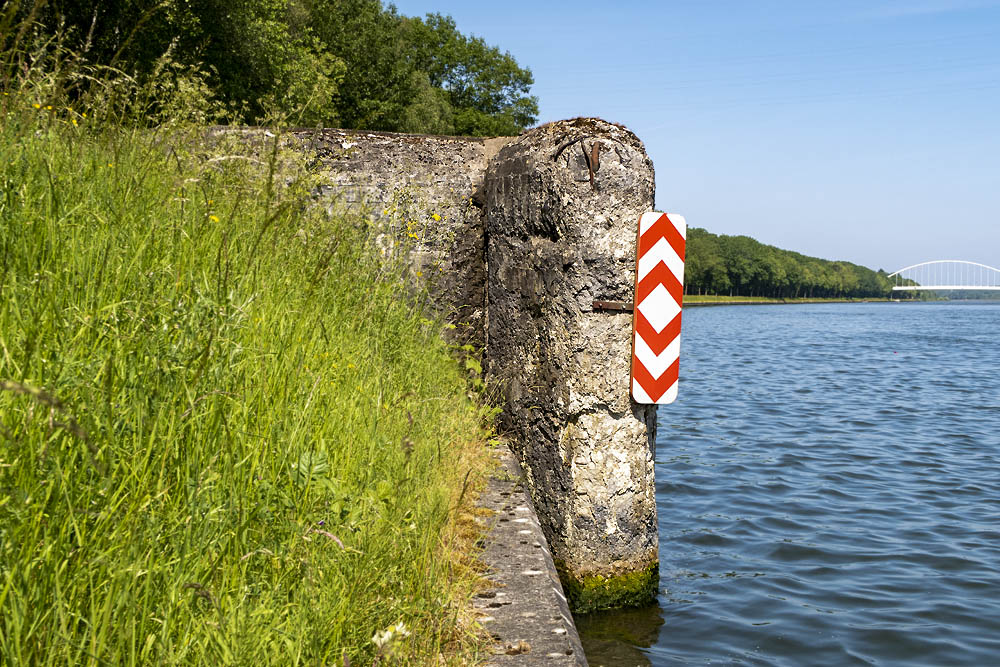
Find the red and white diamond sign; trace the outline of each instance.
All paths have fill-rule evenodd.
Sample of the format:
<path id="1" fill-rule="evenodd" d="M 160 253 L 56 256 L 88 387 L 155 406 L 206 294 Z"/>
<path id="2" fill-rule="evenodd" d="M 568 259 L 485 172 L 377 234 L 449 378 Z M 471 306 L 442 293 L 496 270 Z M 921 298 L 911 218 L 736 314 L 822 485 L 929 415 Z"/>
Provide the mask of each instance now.
<path id="1" fill-rule="evenodd" d="M 681 215 L 650 212 L 642 215 L 639 221 L 636 278 L 633 323 L 633 346 L 631 392 L 633 399 L 639 404 L 665 404 L 673 402 L 677 398 L 686 228 L 686 221 Z"/>

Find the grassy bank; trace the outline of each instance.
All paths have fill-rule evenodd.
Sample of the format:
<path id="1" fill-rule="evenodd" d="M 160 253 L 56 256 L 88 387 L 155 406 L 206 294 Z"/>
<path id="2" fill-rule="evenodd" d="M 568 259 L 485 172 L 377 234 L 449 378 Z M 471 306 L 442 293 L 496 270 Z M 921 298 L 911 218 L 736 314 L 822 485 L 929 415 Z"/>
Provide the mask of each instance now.
<path id="1" fill-rule="evenodd" d="M 400 285 L 397 271 L 372 256 L 363 223 L 309 209 L 309 174 L 274 172 L 282 157 L 275 144 L 258 159 L 223 145 L 208 153 L 198 132 L 170 122 L 156 130 L 124 128 L 98 109 L 67 103 L 48 87 L 30 82 L 5 88 L 0 140 L 0 662 L 6 664 L 359 664 L 458 660 L 473 645 L 460 623 L 473 576 L 458 548 L 460 505 L 469 503 L 467 488 L 485 468 L 481 410 L 467 393 L 465 379 L 439 335 L 441 327 Z"/>

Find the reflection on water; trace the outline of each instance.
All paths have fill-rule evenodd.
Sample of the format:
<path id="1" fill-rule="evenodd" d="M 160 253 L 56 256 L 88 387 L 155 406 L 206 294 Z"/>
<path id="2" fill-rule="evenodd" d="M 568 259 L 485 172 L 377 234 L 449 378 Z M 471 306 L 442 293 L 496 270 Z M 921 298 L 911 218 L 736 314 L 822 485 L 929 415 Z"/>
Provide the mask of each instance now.
<path id="1" fill-rule="evenodd" d="M 611 612 L 595 613 L 577 617 L 575 620 L 582 639 L 585 654 L 591 667 L 648 666 L 652 663 L 640 649 L 652 647 L 658 639 L 660 627 L 664 624 L 661 609 L 657 604 L 644 608 Z"/>
<path id="2" fill-rule="evenodd" d="M 1000 325 L 1000 304 L 854 304 L 696 309 L 685 312 L 679 400 L 660 410 L 656 473 L 662 587 L 656 608 L 577 618 L 589 660 L 595 665 L 728 664 L 759 665 L 987 665 L 1000 663 Z"/>

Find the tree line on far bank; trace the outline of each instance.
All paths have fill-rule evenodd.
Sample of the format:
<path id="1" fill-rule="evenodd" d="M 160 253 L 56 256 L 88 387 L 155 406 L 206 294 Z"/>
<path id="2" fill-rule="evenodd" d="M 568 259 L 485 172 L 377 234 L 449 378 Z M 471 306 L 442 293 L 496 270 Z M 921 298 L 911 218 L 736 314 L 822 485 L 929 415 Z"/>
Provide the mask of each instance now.
<path id="1" fill-rule="evenodd" d="M 42 39 L 52 38 L 96 68 L 111 68 L 138 79 L 165 76 L 164 60 L 201 71 L 210 93 L 221 105 L 218 121 L 235 118 L 244 123 L 265 123 L 283 110 L 295 125 L 439 134 L 511 136 L 534 124 L 538 113 L 537 99 L 529 94 L 533 79 L 530 70 L 520 66 L 511 55 L 477 37 L 462 35 L 451 17 L 435 13 L 422 18 L 401 16 L 393 6 L 383 7 L 381 0 L 197 0 L 13 0 L 0 9 L 0 44 L 5 50 L 25 36 L 15 28 L 31 24 Z"/>
<path id="2" fill-rule="evenodd" d="M 685 293 L 692 295 L 720 295 L 780 298 L 885 298 L 889 296 L 893 283 L 884 270 L 876 271 L 850 262 L 825 260 L 764 244 L 748 236 L 717 235 L 700 228 L 690 228 L 687 235 L 685 275 Z"/>

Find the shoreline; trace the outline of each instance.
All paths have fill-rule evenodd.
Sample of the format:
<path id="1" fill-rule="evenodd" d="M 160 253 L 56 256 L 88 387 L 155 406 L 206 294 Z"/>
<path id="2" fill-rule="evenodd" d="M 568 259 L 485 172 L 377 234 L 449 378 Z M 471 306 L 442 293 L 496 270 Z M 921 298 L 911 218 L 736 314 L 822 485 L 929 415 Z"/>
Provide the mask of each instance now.
<path id="1" fill-rule="evenodd" d="M 916 304 L 947 303 L 956 304 L 977 303 L 990 304 L 1000 303 L 1000 299 L 942 299 L 936 300 L 884 299 L 757 299 L 732 297 L 723 300 L 703 301 L 684 301 L 683 307 L 724 306 L 736 305 L 740 306 L 759 305 L 793 305 L 816 304 L 858 304 L 865 303 L 870 304 L 891 303 Z"/>
<path id="2" fill-rule="evenodd" d="M 780 299 L 748 298 L 731 297 L 718 300 L 700 300 L 694 301 L 684 300 L 683 307 L 725 306 L 734 305 L 744 306 L 749 305 L 792 305 L 815 304 L 845 304 L 868 303 L 893 303 L 889 300 L 877 299 Z"/>

